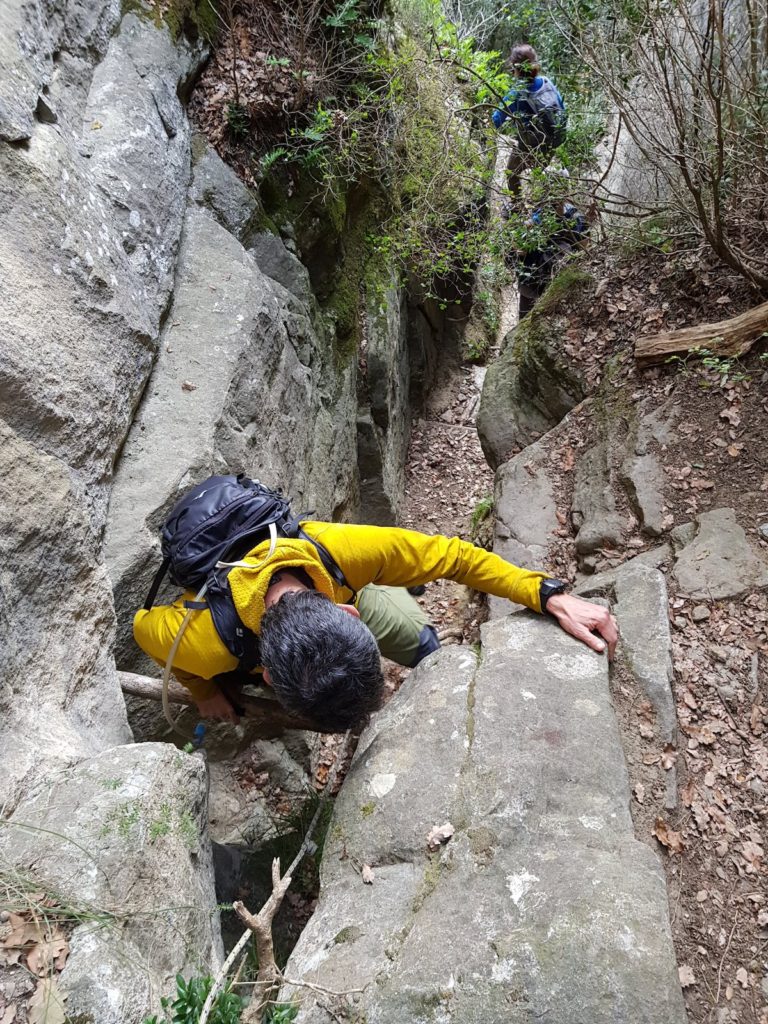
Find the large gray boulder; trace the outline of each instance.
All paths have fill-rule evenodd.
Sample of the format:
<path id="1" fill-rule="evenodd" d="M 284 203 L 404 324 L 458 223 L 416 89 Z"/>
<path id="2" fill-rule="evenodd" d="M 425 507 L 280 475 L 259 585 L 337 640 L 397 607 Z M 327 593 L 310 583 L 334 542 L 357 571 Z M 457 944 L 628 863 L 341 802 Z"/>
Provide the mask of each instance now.
<path id="1" fill-rule="evenodd" d="M 730 508 L 720 508 L 698 515 L 685 535 L 686 541 L 676 555 L 674 574 L 681 592 L 689 598 L 707 600 L 741 596 L 748 591 L 768 586 L 768 561 L 760 548 L 750 543 L 744 530 L 737 521 L 735 510 Z"/>
<path id="2" fill-rule="evenodd" d="M 0 422 L 0 463 L 2 528 L 0 532 L 0 629 L 2 652 L 0 675 L 0 805 L 13 808 L 23 791 L 38 784 L 42 772 L 68 765 L 74 760 L 131 739 L 112 654 L 114 619 L 111 587 L 99 555 L 99 541 L 69 469 Z"/>
<path id="3" fill-rule="evenodd" d="M 5 866 L 17 872 L 17 885 L 28 881 L 32 891 L 46 892 L 80 921 L 72 933 L 70 957 L 58 981 L 71 1019 L 96 1021 L 100 1024 L 141 1024 L 147 1014 L 159 1009 L 160 997 L 172 993 L 176 973 L 207 974 L 222 962 L 222 948 L 214 889 L 211 845 L 207 837 L 207 782 L 205 765 L 199 755 L 189 756 L 164 743 L 120 746 L 82 761 L 70 769 L 48 777 L 47 785 L 19 806 L 0 832 L 0 852 Z"/>
<path id="4" fill-rule="evenodd" d="M 292 495 L 297 512 L 309 506 L 328 516 L 354 499 L 357 484 L 354 439 L 356 404 L 354 359 L 339 365 L 324 333 L 318 327 L 310 295 L 306 304 L 265 272 L 226 225 L 234 222 L 233 209 L 247 209 L 244 186 L 232 176 L 210 173 L 214 160 L 208 153 L 202 163 L 203 184 L 198 179 L 198 166 L 186 215 L 173 299 L 163 330 L 159 354 L 147 390 L 133 422 L 116 471 L 105 538 L 105 551 L 115 591 L 119 622 L 117 661 L 125 669 L 143 664 L 132 640 L 131 622 L 136 608 L 141 606 L 160 557 L 158 527 L 176 500 L 194 483 L 211 474 L 244 471 Z"/>
<path id="5" fill-rule="evenodd" d="M 342 1013 L 379 1024 L 456 1020 L 466 1024 L 506 1024 L 548 1017 L 563 1024 L 685 1024 L 671 940 L 664 875 L 655 853 L 633 838 L 627 773 L 609 691 L 606 660 L 576 643 L 544 619 L 521 613 L 484 626 L 481 664 L 467 651 L 446 648 L 423 663 L 365 733 L 334 810 L 324 854 L 319 906 L 287 964 L 286 975 L 334 990 L 364 989 L 348 1001 L 293 987 L 282 994 L 302 1003 L 297 1022 L 320 1024 Z M 441 852 L 427 853 L 427 833 L 448 819 L 457 832 Z M 374 869 L 373 885 L 363 885 L 359 872 L 365 863 Z"/>
<path id="6" fill-rule="evenodd" d="M 361 513 L 364 521 L 386 525 L 396 524 L 405 488 L 405 466 L 410 430 L 410 374 L 404 293 L 395 272 L 379 271 L 380 280 L 369 279 L 366 290 L 365 317 L 361 361 L 364 367 L 359 385 L 360 399 L 357 424 L 357 456 L 360 474 Z"/>
<path id="7" fill-rule="evenodd" d="M 129 15 L 96 69 L 74 135 L 61 124 L 38 123 L 25 146 L 0 146 L 0 255 L 4 317 L 0 371 L 0 416 L 42 450 L 64 459 L 101 495 L 153 361 L 160 318 L 167 304 L 180 232 L 189 166 L 189 131 L 177 91 L 199 63 L 200 54 L 186 46 L 174 47 L 167 32 Z"/>
<path id="8" fill-rule="evenodd" d="M 548 548 L 556 538 L 556 532 L 559 527 L 553 469 L 546 444 L 542 440 L 529 446 L 521 453 L 499 467 L 494 479 L 494 510 L 495 518 L 493 551 L 513 564 L 530 569 L 548 569 Z M 489 603 L 491 617 L 496 618 L 509 613 L 510 602 L 491 596 Z"/>
<path id="9" fill-rule="evenodd" d="M 507 337 L 498 359 L 489 366 L 485 379 L 477 421 L 477 428 L 484 454 L 494 469 L 552 428 L 585 397 L 585 388 L 579 372 L 568 362 L 563 335 L 566 324 L 567 305 L 576 293 L 592 287 L 592 278 L 567 267 L 554 281 L 533 310 Z"/>

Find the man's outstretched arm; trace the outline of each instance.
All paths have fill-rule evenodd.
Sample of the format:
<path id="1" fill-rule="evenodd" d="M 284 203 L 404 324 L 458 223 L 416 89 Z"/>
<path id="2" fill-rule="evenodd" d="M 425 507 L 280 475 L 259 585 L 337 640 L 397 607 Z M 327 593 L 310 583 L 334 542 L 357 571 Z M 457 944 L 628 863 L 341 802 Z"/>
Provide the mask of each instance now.
<path id="1" fill-rule="evenodd" d="M 337 524 L 304 523 L 307 532 L 324 544 L 340 566 L 351 586 L 357 589 L 372 582 L 393 586 L 410 586 L 442 578 L 452 579 L 482 592 L 523 604 L 536 612 L 541 612 L 541 583 L 550 577 L 544 572 L 519 568 L 496 554 L 454 537 L 435 536 L 398 528 Z M 600 633 L 608 647 L 610 657 L 616 645 L 617 631 L 614 618 L 601 606 L 571 595 L 553 594 L 548 600 L 547 609 L 565 630 L 597 651 L 605 650 L 605 645 L 592 631 Z"/>

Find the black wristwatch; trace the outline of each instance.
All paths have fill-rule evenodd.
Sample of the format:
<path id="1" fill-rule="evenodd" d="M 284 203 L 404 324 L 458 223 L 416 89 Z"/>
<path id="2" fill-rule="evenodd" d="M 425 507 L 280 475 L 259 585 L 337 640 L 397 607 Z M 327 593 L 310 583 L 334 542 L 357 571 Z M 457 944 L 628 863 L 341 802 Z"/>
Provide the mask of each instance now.
<path id="1" fill-rule="evenodd" d="M 545 613 L 548 600 L 554 595 L 562 593 L 567 589 L 567 584 L 557 579 L 548 578 L 541 581 L 540 588 L 540 602 L 541 612 Z"/>

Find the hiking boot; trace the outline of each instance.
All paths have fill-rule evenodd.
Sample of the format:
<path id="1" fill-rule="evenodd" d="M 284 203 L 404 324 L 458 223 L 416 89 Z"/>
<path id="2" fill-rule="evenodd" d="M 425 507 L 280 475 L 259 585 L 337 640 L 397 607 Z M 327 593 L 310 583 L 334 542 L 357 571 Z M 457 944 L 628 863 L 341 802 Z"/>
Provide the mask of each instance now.
<path id="1" fill-rule="evenodd" d="M 426 585 L 418 585 L 410 587 L 406 588 L 409 594 L 415 597 L 422 596 L 426 593 Z"/>

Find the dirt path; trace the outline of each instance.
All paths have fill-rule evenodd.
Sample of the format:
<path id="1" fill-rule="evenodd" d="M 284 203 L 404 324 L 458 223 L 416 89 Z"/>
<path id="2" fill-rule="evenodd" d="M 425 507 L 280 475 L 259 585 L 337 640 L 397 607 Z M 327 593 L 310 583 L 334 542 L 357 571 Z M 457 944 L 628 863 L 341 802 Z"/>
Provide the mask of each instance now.
<path id="1" fill-rule="evenodd" d="M 445 367 L 442 379 L 432 391 L 419 419 L 414 422 L 407 464 L 406 498 L 401 519 L 402 525 L 431 534 L 439 533 L 470 540 L 472 515 L 479 503 L 493 495 L 493 472 L 485 461 L 474 424 L 485 370 L 476 366 L 453 364 Z M 462 586 L 443 580 L 429 585 L 421 602 L 431 615 L 438 629 L 455 631 L 454 642 L 474 643 L 478 638 L 479 624 L 484 618 L 484 600 Z"/>

